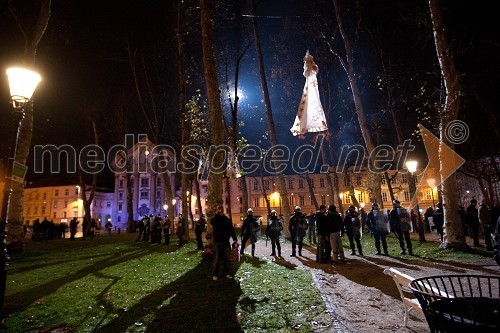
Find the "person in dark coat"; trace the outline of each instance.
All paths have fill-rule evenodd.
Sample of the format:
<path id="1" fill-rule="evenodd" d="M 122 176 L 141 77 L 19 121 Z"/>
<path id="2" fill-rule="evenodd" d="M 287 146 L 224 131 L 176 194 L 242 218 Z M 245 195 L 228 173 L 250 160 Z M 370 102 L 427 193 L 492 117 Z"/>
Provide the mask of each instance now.
<path id="1" fill-rule="evenodd" d="M 409 232 L 411 220 L 410 215 L 407 210 L 403 208 L 398 200 L 393 200 L 393 210 L 390 211 L 389 216 L 391 231 L 394 232 L 398 239 L 401 249 L 400 254 L 406 254 L 404 240 L 408 248 L 408 253 L 413 256 L 412 248 L 412 244 Z"/>
<path id="2" fill-rule="evenodd" d="M 276 247 L 278 251 L 278 257 L 281 257 L 281 249 L 280 238 L 281 230 L 283 230 L 283 225 L 282 221 L 278 218 L 276 210 L 272 210 L 269 222 L 266 229 L 266 236 L 270 238 L 271 242 L 272 251 L 271 256 L 276 256 Z"/>
<path id="3" fill-rule="evenodd" d="M 75 235 L 77 231 L 77 227 L 79 223 L 79 220 L 78 222 L 76 217 L 70 221 L 69 229 L 70 227 L 70 240 L 75 240 Z"/>
<path id="4" fill-rule="evenodd" d="M 387 226 L 387 216 L 383 212 L 379 210 L 379 207 L 377 203 L 373 203 L 371 211 L 367 215 L 366 225 L 374 237 L 375 241 L 375 246 L 377 251 L 376 255 L 381 255 L 381 242 L 385 256 L 389 255 L 387 246 L 386 237 L 389 233 Z"/>
<path id="5" fill-rule="evenodd" d="M 473 239 L 473 245 L 474 247 L 478 247 L 480 246 L 479 239 L 479 220 L 478 211 L 476 207 L 477 203 L 477 199 L 472 199 L 469 206 L 467 207 L 465 215 L 465 220 L 467 225 L 469 229 L 469 234 Z"/>
<path id="6" fill-rule="evenodd" d="M 161 214 L 157 214 L 153 221 L 152 226 L 152 237 L 151 242 L 161 244 L 162 225 L 162 221 Z"/>
<path id="7" fill-rule="evenodd" d="M 480 223 L 483 229 L 485 240 L 486 249 L 489 251 L 493 250 L 492 238 L 491 235 L 494 231 L 494 227 L 490 211 L 488 205 L 487 200 L 483 199 L 478 210 L 479 223 Z"/>
<path id="8" fill-rule="evenodd" d="M 247 216 L 243 222 L 241 230 L 241 237 L 242 239 L 240 253 L 243 256 L 247 240 L 250 240 L 251 244 L 251 252 L 253 257 L 255 254 L 255 244 L 257 240 L 257 233 L 259 229 L 259 225 L 256 218 L 253 215 L 253 209 L 249 208 L 247 211 Z"/>
<path id="9" fill-rule="evenodd" d="M 143 235 L 146 223 L 147 215 L 144 215 L 142 219 L 139 221 L 137 223 L 138 236 L 136 240 L 136 241 L 140 241 L 142 235 L 144 238 L 144 235 Z"/>
<path id="10" fill-rule="evenodd" d="M 318 250 L 318 255 L 317 260 L 320 262 L 325 263 L 330 260 L 330 248 L 329 244 L 330 242 L 327 222 L 326 211 L 326 205 L 321 205 L 318 212 L 316 212 L 315 216 L 316 226 L 316 230 L 318 237 L 318 243 L 319 241 L 317 252 Z"/>
<path id="11" fill-rule="evenodd" d="M 182 246 L 184 243 L 184 237 L 186 230 L 186 222 L 181 213 L 180 215 L 179 213 L 178 218 L 176 232 L 176 234 L 179 240 L 179 244 L 177 245 Z"/>
<path id="12" fill-rule="evenodd" d="M 169 245 L 170 239 L 170 235 L 171 229 L 170 231 L 171 226 L 171 222 L 168 215 L 166 215 L 164 220 L 162 224 L 163 231 L 164 237 L 164 243 L 165 245 Z"/>
<path id="13" fill-rule="evenodd" d="M 352 250 L 351 255 L 355 255 L 355 243 L 358 250 L 359 256 L 363 256 L 361 241 L 361 224 L 359 216 L 356 211 L 354 206 L 350 206 L 346 214 L 344 221 L 345 230 L 348 237 L 351 249 Z"/>
<path id="14" fill-rule="evenodd" d="M 311 213 L 309 217 L 308 215 L 308 240 L 310 244 L 316 244 L 316 219 L 317 211 L 315 214 L 311 209 Z M 326 207 L 325 210 L 326 212 Z"/>
<path id="15" fill-rule="evenodd" d="M 291 256 L 294 257 L 296 256 L 296 249 L 298 245 L 298 250 L 299 256 L 302 256 L 302 250 L 303 240 L 306 235 L 307 227 L 308 229 L 308 224 L 304 214 L 301 213 L 301 206 L 296 206 L 294 211 L 296 212 L 291 216 L 289 225 L 289 229 L 291 236 L 292 248 L 292 252 Z"/>
<path id="16" fill-rule="evenodd" d="M 210 223 L 213 228 L 213 245 L 214 253 L 213 260 L 212 279 L 215 281 L 224 276 L 229 279 L 234 278 L 229 274 L 230 264 L 230 258 L 231 246 L 229 240 L 233 238 L 233 246 L 237 246 L 237 238 L 232 224 L 228 217 L 223 214 L 223 207 L 218 205 L 216 215 L 211 219 Z"/>
<path id="17" fill-rule="evenodd" d="M 434 211 L 432 215 L 433 219 L 433 222 L 436 228 L 436 230 L 440 236 L 442 243 L 444 240 L 444 217 L 443 204 L 440 202 L 438 202 Z"/>
<path id="18" fill-rule="evenodd" d="M 199 250 L 203 250 L 203 246 L 202 235 L 206 227 L 206 222 L 205 215 L 201 213 L 200 219 L 198 219 L 195 223 L 195 228 L 194 228 L 196 239 L 197 245 L 197 249 Z"/>
<path id="19" fill-rule="evenodd" d="M 342 244 L 342 233 L 344 230 L 343 220 L 341 216 L 337 211 L 335 205 L 329 205 L 328 209 L 328 213 L 326 217 L 327 228 L 326 232 L 329 233 L 331 249 L 332 249 L 332 260 L 335 264 L 344 261 L 345 261 L 345 257 Z"/>

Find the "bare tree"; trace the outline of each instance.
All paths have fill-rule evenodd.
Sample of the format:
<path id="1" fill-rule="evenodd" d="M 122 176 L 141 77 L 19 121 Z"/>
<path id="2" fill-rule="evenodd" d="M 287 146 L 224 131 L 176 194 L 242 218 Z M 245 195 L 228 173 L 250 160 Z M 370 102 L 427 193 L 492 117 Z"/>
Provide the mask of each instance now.
<path id="1" fill-rule="evenodd" d="M 51 0 L 40 0 L 37 5 L 39 11 L 34 24 L 24 24 L 30 20 L 22 18 L 16 8 L 14 0 L 9 0 L 8 4 L 11 14 L 15 21 L 17 26 L 22 34 L 24 41 L 24 45 L 23 60 L 26 65 L 31 66 L 35 63 L 38 46 L 46 30 L 51 14 Z M 24 251 L 23 226 L 23 209 L 24 183 L 20 182 L 12 182 L 12 191 L 8 214 L 9 218 L 8 225 L 8 232 L 6 240 L 10 251 L 13 252 Z M 24 110 L 25 114 L 20 126 L 15 159 L 16 162 L 24 165 L 26 163 L 30 148 L 32 136 L 33 124 L 33 103 L 28 103 Z"/>
<path id="2" fill-rule="evenodd" d="M 429 0 L 429 5 L 437 57 L 439 61 L 440 68 L 444 83 L 446 95 L 445 104 L 443 109 L 440 113 L 440 145 L 444 144 L 453 149 L 454 144 L 448 138 L 445 131 L 448 124 L 457 119 L 459 111 L 461 98 L 461 94 L 457 70 L 455 67 L 451 46 L 447 38 L 442 5 L 439 0 Z M 458 212 L 459 204 L 457 198 L 457 190 L 456 175 L 453 173 L 441 183 L 441 187 L 444 209 L 445 226 L 446 234 L 442 246 L 443 247 L 467 248 L 463 231 Z M 445 170 L 446 158 L 443 154 L 444 150 L 440 146 L 439 153 L 441 180 L 447 176 L 441 173 Z"/>

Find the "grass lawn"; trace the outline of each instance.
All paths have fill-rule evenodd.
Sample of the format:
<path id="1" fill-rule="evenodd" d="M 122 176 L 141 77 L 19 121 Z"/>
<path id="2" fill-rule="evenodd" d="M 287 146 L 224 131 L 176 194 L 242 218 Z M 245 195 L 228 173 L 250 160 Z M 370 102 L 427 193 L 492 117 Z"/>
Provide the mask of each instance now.
<path id="1" fill-rule="evenodd" d="M 309 332 L 328 324 L 330 320 L 318 291 L 314 286 L 311 273 L 300 269 L 293 269 L 261 259 L 248 257 L 232 266 L 235 280 L 222 279 L 214 282 L 210 278 L 211 262 L 204 261 L 192 241 L 180 248 L 175 244 L 167 246 L 133 241 L 136 235 L 122 234 L 121 236 L 101 237 L 84 241 L 55 240 L 44 243 L 27 243 L 26 252 L 12 255 L 7 278 L 7 290 L 4 308 L 7 316 L 3 330 L 10 332 L 45 331 L 52 330 L 82 332 L 225 332 L 299 331 Z"/>

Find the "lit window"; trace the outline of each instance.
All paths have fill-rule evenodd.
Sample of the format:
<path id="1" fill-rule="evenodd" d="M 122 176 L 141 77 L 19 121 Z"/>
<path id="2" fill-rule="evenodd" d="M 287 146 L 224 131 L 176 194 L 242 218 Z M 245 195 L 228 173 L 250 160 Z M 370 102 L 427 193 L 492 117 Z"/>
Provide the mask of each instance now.
<path id="1" fill-rule="evenodd" d="M 408 183 L 407 176 L 406 174 L 402 174 L 401 177 L 401 181 L 403 184 L 407 184 Z"/>
<path id="2" fill-rule="evenodd" d="M 361 193 L 358 193 L 358 201 L 360 202 L 364 202 L 364 197 L 363 192 L 359 192 Z"/>
<path id="3" fill-rule="evenodd" d="M 321 203 L 322 205 L 326 205 L 326 196 L 325 195 L 321 195 Z"/>
<path id="4" fill-rule="evenodd" d="M 294 197 L 292 196 L 291 195 L 289 199 L 289 203 L 292 207 L 294 204 Z"/>
<path id="5" fill-rule="evenodd" d="M 404 191 L 404 195 L 405 201 L 410 201 L 410 196 L 408 191 Z"/>
<path id="6" fill-rule="evenodd" d="M 388 200 L 387 193 L 383 192 L 382 194 L 382 198 L 383 202 L 387 202 Z"/>

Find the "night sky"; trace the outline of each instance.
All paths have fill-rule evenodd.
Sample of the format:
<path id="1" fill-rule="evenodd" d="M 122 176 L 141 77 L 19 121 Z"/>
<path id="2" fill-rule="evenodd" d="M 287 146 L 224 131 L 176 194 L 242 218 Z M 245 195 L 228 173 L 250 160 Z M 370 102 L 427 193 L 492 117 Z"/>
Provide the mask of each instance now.
<path id="1" fill-rule="evenodd" d="M 177 1 L 54 0 L 48 28 L 38 48 L 37 64 L 43 80 L 35 95 L 35 123 L 33 144 L 73 144 L 77 146 L 91 143 L 89 126 L 80 110 L 91 104 L 98 116 L 103 147 L 118 143 L 113 131 L 113 113 L 120 103 L 128 105 L 129 133 L 145 133 L 144 120 L 139 110 L 128 65 L 126 47 L 127 43 L 143 57 L 154 84 L 155 99 L 174 124 L 178 121 L 176 42 Z M 344 2 L 346 27 L 355 51 L 355 63 L 363 100 L 370 121 L 380 126 L 382 143 L 396 144 L 384 86 L 382 60 L 390 72 L 396 93 L 395 107 L 400 115 L 404 132 L 410 139 L 418 121 L 431 128 L 437 125 L 436 105 L 442 101 L 442 88 L 426 1 L 395 1 L 376 1 Z M 257 12 L 268 81 L 279 141 L 293 148 L 311 139 L 300 140 L 292 136 L 289 130 L 294 120 L 303 87 L 302 58 L 308 48 L 319 67 L 320 93 L 335 145 L 362 143 L 348 82 L 337 58 L 328 50 L 327 39 L 334 50 L 343 51 L 341 40 L 337 30 L 331 1 L 283 1 L 258 1 Z M 443 1 L 448 29 L 465 96 L 460 116 L 471 127 L 471 139 L 462 148 L 467 159 L 498 151 L 498 141 L 488 129 L 486 116 L 472 91 L 477 91 L 498 119 L 499 99 L 496 86 L 500 48 L 498 23 L 492 1 Z M 214 23 L 217 61 L 221 94 L 225 95 L 225 63 L 230 63 L 229 80 L 232 84 L 236 45 L 248 41 L 252 44 L 242 60 L 239 86 L 243 96 L 240 101 L 239 121 L 245 123 L 240 132 L 252 143 L 269 145 L 263 135 L 267 129 L 249 15 L 246 1 L 218 1 Z M 185 1 L 183 5 L 183 24 L 188 80 L 186 87 L 189 99 L 200 88 L 203 97 L 205 89 L 200 47 L 201 42 L 197 1 Z M 4 69 L 16 60 L 23 49 L 19 32 L 10 16 L 5 0 L 0 0 L 0 62 L 2 70 L 0 89 L 3 110 L 9 109 Z M 20 14 L 29 22 L 31 14 L 24 10 L 34 1 L 18 0 Z M 173 127 L 165 137 L 166 143 L 178 145 L 178 130 Z M 112 177 L 105 175 L 98 181 L 107 186 L 112 185 Z M 2 112 L 2 133 L 5 133 L 5 112 Z M 470 146 L 479 147 L 476 154 L 471 153 Z M 226 119 L 230 124 L 229 110 L 225 107 Z"/>

